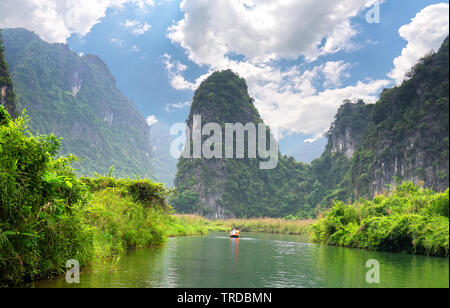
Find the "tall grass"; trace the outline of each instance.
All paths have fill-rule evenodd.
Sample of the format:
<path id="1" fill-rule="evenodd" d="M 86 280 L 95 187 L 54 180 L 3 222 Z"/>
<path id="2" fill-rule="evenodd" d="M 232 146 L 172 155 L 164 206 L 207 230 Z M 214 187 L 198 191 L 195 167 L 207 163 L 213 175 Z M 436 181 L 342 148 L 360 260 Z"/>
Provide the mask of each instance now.
<path id="1" fill-rule="evenodd" d="M 107 189 L 94 194 L 92 200 L 87 207 L 83 209 L 84 223 L 92 231 L 93 237 L 93 262 L 98 263 L 113 259 L 125 253 L 127 250 L 159 245 L 164 242 L 165 238 L 164 224 L 167 214 L 160 209 L 154 208 L 147 208 L 140 203 L 136 203 L 131 196 L 123 195 L 115 189 Z"/>
<path id="2" fill-rule="evenodd" d="M 236 219 L 222 220 L 211 222 L 211 229 L 215 230 L 228 231 L 235 227 L 239 228 L 243 232 L 255 232 L 279 234 L 302 235 L 307 235 L 311 231 L 311 227 L 314 222 L 313 220 L 292 220 L 269 218 L 260 218 L 256 219 Z"/>
<path id="3" fill-rule="evenodd" d="M 166 235 L 169 237 L 184 236 L 203 235 L 207 235 L 210 230 L 208 227 L 209 223 L 205 218 L 199 216 L 191 215 L 173 215 L 168 218 L 166 225 Z"/>
<path id="4" fill-rule="evenodd" d="M 268 218 L 242 219 L 213 220 L 209 220 L 199 216 L 193 215 L 176 215 L 171 217 L 181 225 L 190 228 L 196 228 L 210 231 L 223 232 L 227 232 L 234 228 L 238 228 L 243 232 L 254 232 L 280 234 L 301 235 L 308 235 L 314 222 L 313 220 L 292 220 Z M 175 232 L 175 234 L 187 235 L 181 232 Z"/>

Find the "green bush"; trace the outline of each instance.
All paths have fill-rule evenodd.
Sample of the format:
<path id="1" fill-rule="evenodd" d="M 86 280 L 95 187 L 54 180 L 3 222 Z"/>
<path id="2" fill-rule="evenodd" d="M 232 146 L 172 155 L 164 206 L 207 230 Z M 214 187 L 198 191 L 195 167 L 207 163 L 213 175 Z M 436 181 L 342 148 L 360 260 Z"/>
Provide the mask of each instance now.
<path id="1" fill-rule="evenodd" d="M 0 285 L 22 282 L 37 279 L 61 272 L 66 261 L 70 259 L 77 259 L 81 265 L 86 265 L 91 258 L 92 235 L 82 223 L 82 218 L 78 211 L 85 206 L 88 192 L 84 185 L 76 179 L 69 165 L 75 159 L 71 157 L 54 158 L 60 146 L 60 141 L 54 136 L 33 137 L 27 130 L 25 117 L 20 117 L 14 122 L 1 105 L 0 108 Z"/>
<path id="2" fill-rule="evenodd" d="M 91 202 L 84 210 L 84 223 L 93 231 L 94 237 L 94 250 L 95 262 L 104 262 L 118 257 L 129 249 L 142 248 L 161 244 L 165 239 L 165 223 L 168 218 L 163 209 L 154 207 L 149 208 L 140 203 L 136 203 L 131 196 L 123 195 L 118 189 L 110 188 L 94 194 Z"/>
<path id="3" fill-rule="evenodd" d="M 449 189 L 444 193 L 436 193 L 429 189 L 423 189 L 409 182 L 401 185 L 391 192 L 375 198 L 371 201 L 363 200 L 350 204 L 345 204 L 341 202 L 335 202 L 333 207 L 327 212 L 326 216 L 313 225 L 313 241 L 324 244 L 375 250 L 390 251 L 440 256 L 449 256 Z"/>

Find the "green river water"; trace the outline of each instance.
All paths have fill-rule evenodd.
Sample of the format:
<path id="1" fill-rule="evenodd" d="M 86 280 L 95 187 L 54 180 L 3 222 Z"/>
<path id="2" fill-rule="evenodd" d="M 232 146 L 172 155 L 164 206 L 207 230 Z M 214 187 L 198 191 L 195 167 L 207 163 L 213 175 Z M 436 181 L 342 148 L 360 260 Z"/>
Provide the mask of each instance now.
<path id="1" fill-rule="evenodd" d="M 239 239 L 231 239 L 221 233 L 213 233 L 204 237 L 190 237 L 170 238 L 163 247 L 138 250 L 124 256 L 114 265 L 95 266 L 90 272 L 82 272 L 79 284 L 67 284 L 65 276 L 35 283 L 33 287 L 66 288 L 80 287 L 109 288 L 283 288 L 306 288 L 401 287 L 449 287 L 449 259 L 439 258 L 331 247 L 324 247 L 308 243 L 303 237 L 281 235 L 246 233 Z M 372 259 L 378 260 L 380 267 L 380 284 L 370 284 L 366 282 L 366 262 Z"/>

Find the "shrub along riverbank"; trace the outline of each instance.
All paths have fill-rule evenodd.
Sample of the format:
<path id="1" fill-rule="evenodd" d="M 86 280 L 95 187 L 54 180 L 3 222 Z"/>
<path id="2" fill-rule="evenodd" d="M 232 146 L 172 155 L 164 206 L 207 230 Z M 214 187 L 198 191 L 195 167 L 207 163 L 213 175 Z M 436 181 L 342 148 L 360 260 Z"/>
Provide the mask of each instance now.
<path id="1" fill-rule="evenodd" d="M 409 183 L 404 183 L 391 192 L 375 197 L 372 201 L 364 200 L 350 204 L 345 204 L 341 202 L 335 202 L 334 206 L 326 214 L 325 218 L 319 220 L 313 227 L 312 241 L 322 244 L 384 251 L 401 252 L 438 256 L 449 256 L 449 189 L 444 193 L 436 193 L 429 189 L 424 189 Z"/>
<path id="2" fill-rule="evenodd" d="M 53 136 L 35 137 L 26 130 L 26 118 L 21 117 L 14 121 L 0 105 L 0 286 L 11 286 L 64 273 L 67 259 L 77 259 L 82 267 L 95 263 L 115 259 L 130 249 L 159 245 L 164 242 L 166 236 L 203 234 L 208 231 L 202 226 L 190 225 L 178 217 L 172 217 L 173 210 L 166 202 L 170 193 L 163 185 L 153 183 L 148 180 L 117 180 L 109 177 L 87 178 L 77 179 L 70 165 L 76 159 L 72 157 L 56 158 L 60 145 L 60 140 Z"/>
<path id="3" fill-rule="evenodd" d="M 244 232 L 255 232 L 300 235 L 308 235 L 311 241 L 320 244 L 372 250 L 409 253 L 445 257 L 449 257 L 449 191 L 442 193 L 437 193 L 430 189 L 422 188 L 411 183 L 404 183 L 383 195 L 376 196 L 373 200 L 361 200 L 352 204 L 346 204 L 342 202 L 335 202 L 331 209 L 321 215 L 324 217 L 317 220 L 298 220 L 265 218 L 257 219 L 235 219 L 212 221 L 193 215 L 182 215 L 183 219 L 204 227 L 211 231 L 228 231 L 233 228 L 237 227 Z"/>

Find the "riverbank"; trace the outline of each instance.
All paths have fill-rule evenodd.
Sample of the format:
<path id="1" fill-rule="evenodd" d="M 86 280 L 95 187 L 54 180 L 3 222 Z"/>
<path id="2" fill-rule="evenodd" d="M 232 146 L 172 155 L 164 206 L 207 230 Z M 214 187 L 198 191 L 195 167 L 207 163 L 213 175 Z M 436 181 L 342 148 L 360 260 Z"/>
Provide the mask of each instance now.
<path id="1" fill-rule="evenodd" d="M 377 196 L 372 200 L 362 200 L 347 204 L 338 201 L 334 202 L 332 208 L 322 213 L 318 220 L 294 220 L 269 218 L 249 219 L 234 219 L 210 221 L 198 216 L 190 215 L 178 215 L 179 219 L 198 226 L 202 226 L 208 230 L 225 232 L 237 227 L 243 232 L 300 235 L 308 236 L 311 242 L 328 246 L 337 246 L 375 251 L 398 252 L 430 256 L 449 257 L 449 191 L 439 193 L 429 189 L 422 188 L 407 181 L 382 195 Z"/>
<path id="2" fill-rule="evenodd" d="M 376 197 L 372 200 L 362 200 L 348 204 L 341 202 L 335 202 L 333 206 L 313 227 L 312 238 L 313 242 L 331 246 L 338 246 L 379 251 L 399 252 L 444 257 L 449 257 L 449 190 L 443 193 L 438 193 L 431 190 L 416 186 L 411 183 L 405 183 L 396 188 Z"/>
<path id="3" fill-rule="evenodd" d="M 449 264 L 447 259 L 403 254 L 397 254 L 336 247 L 322 247 L 310 244 L 304 236 L 246 232 L 241 240 L 229 239 L 224 232 L 211 232 L 206 236 L 184 237 L 169 238 L 164 245 L 133 251 L 126 254 L 113 264 L 95 265 L 87 271 L 83 272 L 80 278 L 80 284 L 67 284 L 65 275 L 33 284 L 37 288 L 206 288 L 382 288 L 418 288 L 429 287 L 448 288 L 448 274 Z M 366 262 L 371 259 L 375 259 L 380 262 L 382 268 L 380 284 L 369 284 L 366 280 Z"/>

